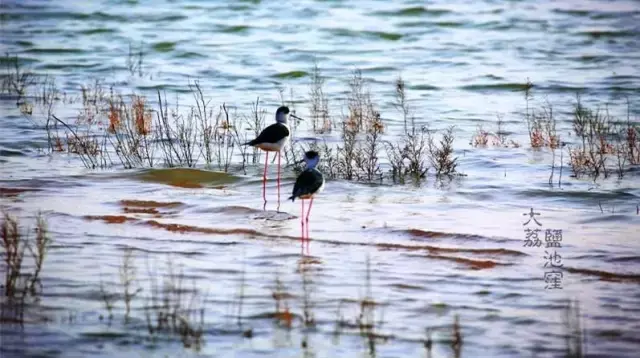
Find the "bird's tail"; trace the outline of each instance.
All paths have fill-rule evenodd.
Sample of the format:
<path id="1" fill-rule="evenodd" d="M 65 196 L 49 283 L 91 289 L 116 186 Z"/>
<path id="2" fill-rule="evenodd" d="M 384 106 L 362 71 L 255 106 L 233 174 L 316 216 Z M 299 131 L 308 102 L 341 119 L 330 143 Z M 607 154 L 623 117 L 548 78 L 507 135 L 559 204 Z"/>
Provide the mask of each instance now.
<path id="1" fill-rule="evenodd" d="M 293 203 L 295 200 L 295 196 L 291 195 L 293 196 L 291 196 L 286 200 L 291 200 Z"/>
<path id="2" fill-rule="evenodd" d="M 242 144 L 244 146 L 248 145 L 252 146 L 256 144 L 255 139 L 250 141 L 249 141 Z"/>

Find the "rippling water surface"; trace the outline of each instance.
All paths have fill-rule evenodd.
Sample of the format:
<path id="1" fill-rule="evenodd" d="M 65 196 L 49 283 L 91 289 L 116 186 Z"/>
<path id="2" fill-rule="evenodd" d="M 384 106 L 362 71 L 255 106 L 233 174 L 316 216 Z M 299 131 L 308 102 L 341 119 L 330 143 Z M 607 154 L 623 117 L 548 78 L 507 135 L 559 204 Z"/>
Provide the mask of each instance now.
<path id="1" fill-rule="evenodd" d="M 537 104 L 547 100 L 558 108 L 558 132 L 570 142 L 570 107 L 578 90 L 588 105 L 611 103 L 611 114 L 626 115 L 625 96 L 631 99 L 631 118 L 637 118 L 640 71 L 640 4 L 636 1 L 341 1 L 4 1 L 2 5 L 2 51 L 18 55 L 33 72 L 54 76 L 61 91 L 77 95 L 80 85 L 98 79 L 119 89 L 154 96 L 157 89 L 167 90 L 167 97 L 190 103 L 188 80 L 199 79 L 205 94 L 216 106 L 226 101 L 245 113 L 258 96 L 271 114 L 280 101 L 278 88 L 291 88 L 299 116 L 309 113 L 305 102 L 314 59 L 327 77 L 326 90 L 335 116 L 341 112 L 351 70 L 361 69 L 386 124 L 389 139 L 400 133 L 402 118 L 393 105 L 395 77 L 403 75 L 418 122 L 439 129 L 456 125 L 456 150 L 464 176 L 442 183 L 430 177 L 421 185 L 367 185 L 331 180 L 312 206 L 310 257 L 301 257 L 299 203 L 282 202 L 281 213 L 275 213 L 275 168 L 269 174 L 267 211 L 261 210 L 261 166 L 225 175 L 204 169 L 85 170 L 77 157 L 43 153 L 47 138 L 43 127 L 21 115 L 10 97 L 0 99 L 0 195 L 3 209 L 16 215 L 28 226 L 39 209 L 45 213 L 54 242 L 43 271 L 43 292 L 36 317 L 23 326 L 2 323 L 2 357 L 161 356 L 262 357 L 266 356 L 427 357 L 425 329 L 432 329 L 433 357 L 455 356 L 449 342 L 455 314 L 459 316 L 463 336 L 462 357 L 558 357 L 565 351 L 564 299 L 579 298 L 589 356 L 633 357 L 640 346 L 640 244 L 638 239 L 640 192 L 637 171 L 620 180 L 593 181 L 571 178 L 566 167 L 561 187 L 548 185 L 551 152 L 519 148 L 472 148 L 468 142 L 478 125 L 494 126 L 497 113 L 504 116 L 506 131 L 518 142 L 528 144 L 522 89 L 529 78 Z M 165 253 L 184 268 L 186 290 L 197 288 L 204 313 L 204 345 L 198 353 L 173 340 L 149 341 L 144 312 L 150 275 L 165 263 Z M 562 230 L 563 290 L 545 290 L 543 249 L 523 247 L 525 215 L 533 206 L 543 229 Z M 138 284 L 143 289 L 133 302 L 131 322 L 123 326 L 124 305 L 119 295 L 110 325 L 99 288 L 121 295 L 119 271 L 126 248 L 133 248 Z M 374 352 L 354 324 L 366 295 L 374 299 L 378 338 Z M 276 277 L 287 290 L 291 330 L 274 324 Z M 144 48 L 143 75 L 131 74 L 126 64 L 130 45 Z M 54 111 L 65 119 L 77 113 L 77 106 L 58 104 Z M 316 328 L 304 328 L 305 302 L 311 305 Z M 283 196 L 290 192 L 295 175 L 287 169 L 282 184 Z M 241 286 L 243 290 L 242 327 L 238 328 L 236 306 Z M 297 135 L 308 138 L 318 137 L 303 123 Z M 337 140 L 337 134 L 326 134 L 326 141 Z M 241 336 L 251 326 L 253 338 Z M 351 324 L 336 324 L 340 316 Z M 44 116 L 35 108 L 34 118 Z"/>

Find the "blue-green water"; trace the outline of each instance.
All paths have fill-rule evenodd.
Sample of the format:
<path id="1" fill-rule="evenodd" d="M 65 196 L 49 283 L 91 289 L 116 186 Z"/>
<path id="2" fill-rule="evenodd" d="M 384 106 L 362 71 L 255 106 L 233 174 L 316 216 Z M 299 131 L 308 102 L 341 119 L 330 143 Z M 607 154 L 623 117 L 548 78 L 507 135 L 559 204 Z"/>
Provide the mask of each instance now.
<path id="1" fill-rule="evenodd" d="M 42 109 L 36 106 L 31 117 L 22 116 L 8 95 L 0 101 L 1 188 L 35 188 L 16 196 L 2 194 L 2 208 L 20 217 L 27 226 L 39 209 L 47 215 L 54 244 L 43 271 L 43 296 L 25 327 L 2 323 L 2 357 L 159 356 L 261 357 L 272 356 L 351 357 L 373 355 L 356 328 L 346 327 L 336 339 L 336 311 L 352 323 L 360 313 L 357 301 L 366 294 L 366 258 L 371 261 L 371 292 L 377 302 L 376 320 L 383 320 L 375 353 L 378 357 L 425 357 L 425 328 L 433 329 L 433 358 L 454 356 L 447 342 L 454 315 L 459 314 L 463 334 L 462 357 L 558 357 L 564 352 L 562 299 L 579 298 L 587 335 L 587 352 L 592 356 L 632 357 L 639 347 L 640 325 L 640 249 L 636 208 L 640 201 L 637 173 L 602 181 L 570 178 L 566 160 L 561 188 L 548 185 L 551 152 L 529 149 L 522 91 L 528 79 L 533 83 L 533 107 L 548 101 L 556 108 L 561 139 L 572 143 L 569 111 L 578 90 L 587 106 L 609 105 L 610 114 L 626 117 L 625 97 L 631 99 L 631 118 L 637 122 L 640 69 L 640 4 L 635 1 L 469 1 L 443 2 L 399 1 L 142 1 L 2 1 L 2 51 L 17 55 L 33 72 L 53 76 L 59 89 L 71 97 L 78 96 L 80 86 L 98 80 L 126 94 L 132 91 L 155 98 L 156 89 L 165 89 L 170 103 L 192 104 L 188 81 L 197 79 L 215 107 L 225 102 L 244 115 L 258 96 L 270 115 L 281 101 L 279 87 L 287 100 L 292 92 L 298 114 L 305 118 L 313 61 L 327 78 L 325 89 L 335 121 L 344 107 L 350 73 L 361 68 L 386 126 L 385 138 L 394 139 L 402 128 L 401 115 L 393 105 L 396 77 L 403 75 L 417 122 L 438 130 L 455 124 L 455 147 L 464 176 L 440 186 L 431 176 L 422 186 L 372 186 L 332 180 L 314 202 L 311 220 L 311 263 L 300 258 L 299 220 L 262 213 L 260 165 L 228 178 L 179 171 L 176 177 L 202 176 L 203 188 L 186 188 L 167 185 L 166 175 L 114 168 L 96 171 L 85 170 L 78 158 L 59 153 L 47 154 Z M 199 352 L 184 349 L 178 340 L 149 342 L 143 310 L 152 263 L 161 266 L 169 252 L 201 293 L 205 310 L 204 345 Z M 566 268 L 562 290 L 544 290 L 544 248 L 524 248 L 523 214 L 534 206 L 544 229 L 563 229 L 563 261 Z M 134 248 L 140 296 L 133 303 L 131 323 L 123 325 L 124 304 L 118 299 L 112 324 L 107 325 L 100 290 L 101 280 L 109 292 L 122 293 L 118 272 L 126 246 Z M 311 281 L 315 329 L 305 329 L 296 317 L 291 330 L 274 325 L 272 291 L 277 274 L 292 295 L 288 307 L 298 317 L 303 316 L 303 281 Z M 509 136 L 523 145 L 518 148 L 473 148 L 468 143 L 478 125 L 495 131 L 496 115 L 502 115 Z M 128 212 L 120 200 L 150 200 L 181 203 L 153 214 Z M 129 46 L 143 50 L 142 74 L 128 69 Z M 237 327 L 232 304 L 244 282 L 243 328 Z M 68 120 L 77 115 L 80 104 L 58 102 L 53 112 Z M 131 220 L 119 224 L 87 219 L 85 215 L 123 215 Z M 298 136 L 336 141 L 338 133 L 318 135 L 301 123 Z M 269 183 L 270 209 L 274 209 L 275 171 L 272 166 Z M 291 190 L 295 174 L 284 171 L 283 196 Z M 297 217 L 300 209 L 298 203 L 282 203 L 282 210 Z M 625 275 L 609 280 L 585 269 Z M 247 326 L 253 328 L 253 339 L 241 337 Z M 169 224 L 189 225 L 181 233 Z"/>

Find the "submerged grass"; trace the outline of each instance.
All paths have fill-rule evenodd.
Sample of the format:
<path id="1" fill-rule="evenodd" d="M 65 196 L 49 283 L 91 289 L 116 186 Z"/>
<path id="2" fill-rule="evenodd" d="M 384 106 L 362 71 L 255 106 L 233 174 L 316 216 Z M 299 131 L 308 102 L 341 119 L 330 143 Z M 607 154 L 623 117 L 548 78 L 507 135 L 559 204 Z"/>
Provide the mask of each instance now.
<path id="1" fill-rule="evenodd" d="M 210 326 L 204 319 L 205 311 L 210 309 L 195 283 L 188 285 L 184 269 L 169 256 L 161 267 L 147 266 L 147 274 L 144 278 L 138 275 L 136 250 L 127 246 L 122 252 L 122 259 L 118 271 L 119 285 L 105 286 L 101 279 L 100 290 L 107 311 L 109 325 L 114 324 L 114 316 L 121 317 L 125 330 L 120 332 L 94 333 L 96 337 L 118 341 L 131 341 L 131 334 L 140 343 L 138 331 L 145 328 L 148 340 L 154 343 L 175 340 L 181 342 L 185 349 L 200 350 Z M 299 294 L 277 274 L 269 290 L 275 306 L 272 312 L 252 317 L 270 320 L 279 328 L 283 328 L 287 331 L 300 330 L 302 334 L 301 347 L 306 354 L 312 354 L 313 349 L 309 338 L 311 334 L 323 334 L 318 325 L 325 325 L 330 322 L 317 321 L 314 312 L 318 299 L 313 278 L 314 268 L 318 261 L 304 256 L 299 263 Z M 371 258 L 366 257 L 362 288 L 359 299 L 337 298 L 337 314 L 334 333 L 334 344 L 339 344 L 340 335 L 361 336 L 367 356 L 377 356 L 378 345 L 393 342 L 398 336 L 384 326 L 385 304 L 381 303 L 374 290 Z M 16 269 L 23 273 L 16 276 L 38 280 L 50 240 L 46 238 L 46 226 L 42 220 L 38 221 L 38 234 L 33 241 L 33 253 L 40 253 L 41 260 L 36 258 L 32 275 L 24 275 L 24 264 L 16 264 L 14 252 L 25 254 L 29 249 L 16 249 L 14 242 L 24 242 L 19 233 L 17 221 L 6 214 L 2 226 L 2 234 L 5 250 L 5 261 L 11 263 L 4 281 L 16 283 L 5 287 L 13 287 L 11 294 L 19 298 L 35 294 L 30 291 L 34 281 L 14 280 Z M 463 342 L 463 324 L 458 314 L 453 314 L 453 325 L 442 327 L 427 327 L 425 340 L 416 340 L 430 355 L 434 346 L 439 345 L 450 348 L 454 357 L 461 357 Z M 586 336 L 577 302 L 572 302 L 567 306 L 564 324 L 566 333 L 564 337 L 567 357 L 582 357 L 586 355 Z M 246 315 L 244 307 L 252 296 L 247 297 L 245 293 L 245 272 L 243 268 L 234 311 L 237 322 L 226 322 L 232 325 L 238 324 L 239 330 L 223 328 L 222 331 L 249 339 L 254 337 L 253 327 L 242 323 Z M 19 317 L 7 318 L 4 300 L 2 323 L 22 321 Z M 353 309 L 353 315 L 346 319 L 342 312 L 349 308 Z M 434 331 L 440 338 L 433 340 Z M 448 305 L 442 302 L 438 307 Z"/>
<path id="2" fill-rule="evenodd" d="M 29 303 L 37 301 L 43 290 L 43 286 L 40 278 L 51 244 L 51 239 L 48 233 L 47 224 L 43 216 L 39 213 L 36 218 L 35 237 L 31 238 L 29 234 L 24 232 L 20 227 L 18 219 L 7 213 L 3 213 L 0 235 L 3 260 L 4 282 L 0 287 L 2 291 L 0 298 L 1 307 L 0 314 L 0 322 L 24 323 L 25 317 L 25 309 Z"/>
<path id="3" fill-rule="evenodd" d="M 185 276 L 182 267 L 177 267 L 171 257 L 167 257 L 164 267 L 160 269 L 148 267 L 147 277 L 143 279 L 138 278 L 136 260 L 133 248 L 128 247 L 124 250 L 119 272 L 120 285 L 117 292 L 113 292 L 114 288 L 110 289 L 106 288 L 101 278 L 100 283 L 100 293 L 108 315 L 108 325 L 112 324 L 115 309 L 120 300 L 124 303 L 123 324 L 127 325 L 133 323 L 138 327 L 141 320 L 140 315 L 144 315 L 145 326 L 149 340 L 155 341 L 159 338 L 168 338 L 177 337 L 182 343 L 185 348 L 199 350 L 203 344 L 204 316 L 205 311 L 203 305 L 204 299 L 196 288 L 195 282 L 190 289 L 186 287 Z M 133 305 L 137 302 L 144 304 Z M 134 330 L 139 328 L 131 326 Z"/>
<path id="4" fill-rule="evenodd" d="M 204 316 L 203 299 L 200 295 L 194 283 L 191 289 L 184 288 L 185 278 L 182 267 L 176 268 L 171 258 L 167 258 L 164 272 L 149 272 L 149 282 L 144 309 L 149 335 L 153 338 L 158 334 L 167 334 L 179 337 L 185 348 L 191 348 L 198 351 L 203 344 Z"/>

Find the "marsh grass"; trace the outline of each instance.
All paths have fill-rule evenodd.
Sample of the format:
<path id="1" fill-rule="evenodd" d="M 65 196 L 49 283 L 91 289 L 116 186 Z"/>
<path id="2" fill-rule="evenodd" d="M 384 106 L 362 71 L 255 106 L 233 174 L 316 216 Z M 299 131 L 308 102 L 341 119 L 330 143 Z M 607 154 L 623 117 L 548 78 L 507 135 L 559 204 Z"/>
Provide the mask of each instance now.
<path id="1" fill-rule="evenodd" d="M 478 125 L 476 130 L 469 144 L 473 147 L 489 147 L 489 146 L 505 148 L 519 148 L 520 144 L 512 139 L 509 139 L 507 133 L 504 129 L 503 115 L 497 114 L 496 129 L 494 132 L 486 131 L 482 125 Z"/>
<path id="2" fill-rule="evenodd" d="M 138 293 L 142 292 L 142 288 L 135 287 L 137 281 L 136 279 L 137 269 L 134 263 L 134 250 L 128 246 L 124 251 L 122 262 L 119 271 L 119 276 L 123 291 L 123 298 L 125 306 L 125 313 L 124 318 L 125 324 L 129 322 L 132 301 Z"/>
<path id="3" fill-rule="evenodd" d="M 280 278 L 280 274 L 276 273 L 271 295 L 275 304 L 275 310 L 273 316 L 275 322 L 278 326 L 290 329 L 292 328 L 293 322 L 295 317 L 290 309 L 289 301 L 293 296 L 289 292 L 288 288 L 284 284 Z"/>
<path id="4" fill-rule="evenodd" d="M 324 90 L 325 79 L 322 75 L 317 62 L 314 62 L 314 66 L 311 73 L 311 82 L 309 91 L 310 105 L 309 111 L 311 120 L 312 128 L 314 132 L 319 134 L 328 133 L 332 131 L 332 123 L 329 112 L 329 102 Z"/>
<path id="5" fill-rule="evenodd" d="M 394 181 L 404 183 L 407 174 L 415 179 L 425 178 L 428 170 L 427 162 L 428 146 L 430 138 L 428 128 L 424 126 L 420 128 L 417 127 L 413 110 L 407 98 L 406 84 L 400 75 L 396 81 L 395 101 L 394 105 L 397 110 L 401 112 L 403 120 L 404 135 L 399 143 L 394 143 L 390 141 L 386 141 L 386 150 L 388 159 L 391 166 L 391 173 Z"/>
<path id="6" fill-rule="evenodd" d="M 255 166 L 260 160 L 260 150 L 241 145 L 256 136 L 267 124 L 265 118 L 270 112 L 260 107 L 259 97 L 245 114 L 227 103 L 214 106 L 204 93 L 198 81 L 188 82 L 193 105 L 181 107 L 178 97 L 170 107 L 166 95 L 159 90 L 153 100 L 134 93 L 127 96 L 114 93 L 114 89 L 99 81 L 80 86 L 80 95 L 75 97 L 59 92 L 52 77 L 34 75 L 23 67 L 19 58 L 7 55 L 2 62 L 5 66 L 1 89 L 18 97 L 19 107 L 24 98 L 34 98 L 41 113 L 34 112 L 31 104 L 21 106 L 21 114 L 35 122 L 42 121 L 47 133 L 49 151 L 77 156 L 86 168 L 98 169 L 116 166 L 128 169 L 154 167 L 198 167 L 203 161 L 206 168 L 227 172 L 238 170 L 246 173 L 249 165 Z M 403 185 L 408 177 L 419 182 L 433 172 L 437 179 L 463 174 L 458 172 L 459 162 L 453 147 L 456 132 L 453 126 L 438 130 L 430 129 L 427 119 L 416 117 L 405 81 L 399 76 L 394 83 L 394 106 L 402 120 L 402 132 L 393 138 L 385 129 L 391 124 L 382 117 L 367 81 L 359 70 L 353 71 L 347 83 L 347 94 L 340 116 L 330 113 L 330 98 L 325 89 L 325 78 L 315 62 L 311 72 L 308 96 L 310 129 L 321 138 L 297 138 L 298 120 L 291 120 L 291 144 L 283 152 L 285 163 L 297 172 L 302 169 L 298 162 L 305 150 L 314 149 L 321 153 L 322 160 L 319 168 L 330 179 L 376 183 L 388 180 Z M 559 149 L 561 171 L 566 153 L 573 177 L 608 178 L 614 172 L 621 178 L 640 163 L 640 125 L 632 119 L 629 101 L 626 121 L 617 121 L 600 109 L 593 110 L 583 106 L 579 97 L 573 111 L 572 126 L 578 140 L 565 146 L 557 132 L 558 113 L 549 101 L 534 106 L 532 91 L 533 85 L 528 79 L 524 94 L 526 106 L 524 116 L 531 148 Z M 487 147 L 518 148 L 520 144 L 510 139 L 503 127 L 503 117 L 498 115 L 496 129 L 491 132 L 479 126 L 470 143 L 471 147 Z M 142 74 L 143 53 L 141 44 L 139 51 L 130 47 L 127 63 L 130 74 Z M 54 113 L 59 109 L 58 103 L 69 105 L 78 103 L 81 107 L 76 116 L 61 117 Z M 285 88 L 279 88 L 281 102 L 295 114 L 297 101 L 292 89 L 285 98 Z M 557 155 L 554 151 L 549 182 L 555 182 Z"/>
<path id="7" fill-rule="evenodd" d="M 115 165 L 113 158 L 125 169 L 156 167 L 160 165 L 166 167 L 196 167 L 202 160 L 207 167 L 227 172 L 231 170 L 237 153 L 242 157 L 241 170 L 246 171 L 248 149 L 240 145 L 248 140 L 250 131 L 259 132 L 264 124 L 264 111 L 257 100 L 250 116 L 240 116 L 224 103 L 215 111 L 197 81 L 188 84 L 195 104 L 184 111 L 177 100 L 174 107 L 170 107 L 165 94 L 158 91 L 156 109 L 152 108 L 146 97 L 134 94 L 127 97 L 104 90 L 99 82 L 82 87 L 82 107 L 76 118 L 69 121 L 60 119 L 49 110 L 46 128 L 51 150 L 77 155 L 85 167 L 92 169 L 107 168 Z M 258 152 L 254 149 L 252 162 L 257 163 Z"/>
<path id="8" fill-rule="evenodd" d="M 149 271 L 149 287 L 144 308 L 148 332 L 152 338 L 159 334 L 165 334 L 178 336 L 185 347 L 199 350 L 203 343 L 204 317 L 205 310 L 203 306 L 204 299 L 200 295 L 194 284 L 190 290 L 185 287 L 185 276 L 182 268 L 176 268 L 171 258 L 167 258 L 166 265 L 164 271 Z"/>
<path id="9" fill-rule="evenodd" d="M 64 152 L 79 157 L 85 167 L 91 169 L 109 168 L 118 165 L 126 169 L 162 166 L 167 167 L 196 167 L 202 159 L 206 166 L 227 172 L 235 168 L 234 163 L 237 157 L 241 158 L 240 169 L 246 173 L 246 166 L 258 164 L 260 151 L 240 145 L 264 129 L 266 112 L 261 108 L 259 97 L 252 106 L 249 115 L 238 115 L 233 108 L 223 103 L 216 112 L 197 80 L 188 85 L 195 104 L 184 110 L 176 98 L 175 105 L 170 107 L 165 94 L 158 90 L 155 105 L 142 95 L 121 96 L 99 81 L 80 86 L 80 95 L 77 101 L 57 92 L 54 79 L 41 83 L 40 94 L 50 152 Z M 438 175 L 454 173 L 457 164 L 449 144 L 453 137 L 453 131 L 444 131 L 442 143 L 432 142 L 431 131 L 417 125 L 408 103 L 404 81 L 400 77 L 396 84 L 398 107 L 403 116 L 405 130 L 399 145 L 385 139 L 385 124 L 371 94 L 368 83 L 359 70 L 354 71 L 348 83 L 345 114 L 337 121 L 331 118 L 329 111 L 329 100 L 324 88 L 325 79 L 315 63 L 310 84 L 309 97 L 312 130 L 320 134 L 329 134 L 338 122 L 340 140 L 334 145 L 324 140 L 320 142 L 315 141 L 309 146 L 320 151 L 323 158 L 321 169 L 325 169 L 328 178 L 367 182 L 381 182 L 386 176 L 384 158 L 380 155 L 386 151 L 392 168 L 390 172 L 394 181 L 404 180 L 404 176 L 411 175 L 419 179 L 425 177 L 429 162 L 436 165 Z M 292 143 L 283 153 L 287 164 L 294 165 L 306 149 L 296 138 L 298 122 L 294 120 L 290 122 Z M 81 107 L 76 117 L 63 119 L 54 113 L 58 101 L 67 104 L 79 102 Z M 142 73 L 142 45 L 136 53 L 130 45 L 127 65 L 132 75 Z M 24 78 L 23 93 L 32 82 L 26 81 L 27 75 L 19 67 L 6 76 L 5 87 L 17 78 Z M 294 114 L 297 101 L 293 92 L 285 100 L 285 91 L 282 87 L 279 91 L 283 105 L 288 105 Z"/>
<path id="10" fill-rule="evenodd" d="M 139 77 L 143 77 L 143 68 L 144 50 L 143 52 L 144 47 L 144 43 L 141 42 L 137 49 L 133 48 L 131 43 L 129 43 L 128 51 L 128 55 L 126 61 L 126 65 L 129 72 L 132 77 L 136 75 Z"/>
<path id="11" fill-rule="evenodd" d="M 460 357 L 463 341 L 460 323 L 459 315 L 456 314 L 454 318 L 454 322 L 452 326 L 452 332 L 451 347 L 453 351 L 455 357 L 459 358 Z"/>
<path id="12" fill-rule="evenodd" d="M 309 332 L 317 332 L 317 323 L 315 317 L 314 310 L 316 307 L 316 303 L 314 297 L 316 293 L 315 284 L 311 276 L 312 268 L 308 261 L 306 262 L 303 261 L 298 270 L 301 276 L 302 290 L 301 296 L 302 298 L 301 307 L 302 313 L 303 335 L 301 343 L 301 347 L 302 347 L 306 356 L 311 356 L 311 350 L 309 346 Z"/>
<path id="13" fill-rule="evenodd" d="M 188 285 L 183 268 L 168 257 L 161 270 L 148 266 L 147 285 L 141 285 L 142 281 L 137 272 L 135 251 L 131 248 L 124 248 L 119 273 L 118 293 L 107 293 L 101 282 L 100 288 L 110 313 L 121 298 L 124 302 L 124 324 L 133 323 L 128 329 L 146 328 L 150 339 L 153 343 L 159 339 L 178 339 L 186 349 L 199 350 L 204 343 L 205 325 L 205 301 L 194 284 Z M 376 296 L 373 288 L 371 258 L 366 257 L 362 288 L 359 299 L 338 299 L 334 336 L 334 344 L 339 345 L 339 336 L 344 332 L 361 337 L 368 357 L 377 356 L 378 345 L 394 341 L 393 332 L 383 333 L 384 307 Z M 321 329 L 315 330 L 317 324 L 314 313 L 314 284 L 311 278 L 313 269 L 311 265 L 301 265 L 299 272 L 301 276 L 301 295 L 294 295 L 277 273 L 270 289 L 275 306 L 275 312 L 269 315 L 277 327 L 285 328 L 288 332 L 295 329 L 304 331 L 301 346 L 305 354 L 312 354 L 309 344 L 309 334 L 313 332 L 323 334 Z M 572 301 L 567 303 L 563 317 L 565 357 L 586 357 L 586 335 L 578 302 Z M 451 348 L 453 357 L 461 357 L 464 341 L 461 317 L 455 314 L 452 326 L 439 328 L 444 338 L 433 340 L 433 328 L 427 328 L 425 339 L 415 342 L 423 345 L 429 357 L 435 344 Z M 16 250 L 13 243 L 20 234 L 18 221 L 5 214 L 2 226 L 3 242 L 11 243 L 11 254 L 4 253 L 5 260 L 16 252 L 24 254 L 29 253 L 47 252 L 48 241 L 44 221 L 39 221 L 36 237 L 32 241 L 32 249 L 25 248 Z M 19 299 L 33 294 L 32 287 L 42 269 L 46 254 L 39 254 L 40 259 L 34 259 L 33 273 L 25 275 L 24 263 L 11 265 L 24 274 L 10 276 L 11 270 L 5 270 L 9 276 L 5 281 L 14 282 L 12 294 Z M 242 303 L 246 298 L 244 293 L 245 275 L 243 268 L 241 275 L 237 313 L 238 325 L 242 327 Z M 20 316 L 8 318 L 3 300 L 2 323 L 9 321 L 14 322 L 23 320 Z M 355 312 L 348 320 L 342 313 L 346 305 L 351 305 Z M 292 310 L 292 300 L 299 300 L 301 315 L 296 315 Z M 243 327 L 241 336 L 253 338 L 253 329 Z M 68 324 L 75 321 L 75 316 L 70 314 Z M 134 300 L 144 304 L 131 305 Z M 301 326 L 293 324 L 300 318 Z"/>
<path id="14" fill-rule="evenodd" d="M 631 166 L 640 164 L 638 156 L 640 125 L 631 121 L 629 111 L 626 121 L 618 121 L 608 114 L 608 110 L 592 109 L 585 107 L 578 96 L 574 107 L 572 124 L 574 132 L 579 139 L 578 144 L 569 149 L 570 163 L 574 177 L 587 176 L 595 180 L 601 176 L 607 179 L 615 169 L 621 179 Z"/>
<path id="15" fill-rule="evenodd" d="M 197 289 L 194 282 L 191 288 L 186 287 L 185 276 L 181 266 L 177 267 L 171 257 L 167 257 L 163 269 L 152 268 L 147 260 L 147 276 L 142 281 L 138 275 L 134 248 L 128 247 L 123 250 L 122 260 L 118 271 L 119 285 L 105 286 L 101 277 L 99 286 L 101 298 L 107 312 L 107 324 L 111 326 L 116 308 L 121 299 L 124 305 L 123 320 L 124 325 L 135 323 L 130 329 L 146 328 L 149 339 L 155 342 L 158 338 L 169 339 L 176 337 L 180 340 L 185 348 L 199 350 L 203 344 L 204 316 L 204 299 Z M 139 325 L 142 321 L 147 325 Z M 105 316 L 100 315 L 100 321 Z M 134 306 L 135 302 L 142 303 Z M 145 318 L 140 319 L 141 313 Z"/>
<path id="16" fill-rule="evenodd" d="M 559 149 L 560 163 L 560 177 L 557 183 L 560 187 L 564 160 L 564 151 L 567 150 L 568 163 L 572 170 L 572 177 L 578 178 L 587 177 L 595 181 L 601 177 L 605 179 L 616 173 L 618 178 L 622 178 L 631 168 L 640 164 L 640 126 L 637 121 L 631 120 L 631 105 L 627 97 L 627 118 L 623 120 L 616 119 L 609 114 L 608 105 L 603 108 L 589 108 L 582 103 L 580 95 L 576 95 L 576 100 L 573 106 L 571 117 L 572 134 L 578 139 L 572 143 L 563 142 L 557 132 L 557 115 L 552 105 L 547 101 L 537 108 L 533 108 L 530 103 L 533 98 L 531 91 L 532 85 L 528 82 L 529 86 L 525 89 L 525 99 L 526 105 L 524 117 L 528 131 L 531 148 L 549 148 L 552 153 L 551 173 L 549 179 L 549 184 L 553 184 L 556 165 L 556 149 Z M 497 141 L 500 137 L 484 131 L 480 126 L 471 141 L 472 146 L 486 146 L 490 140 Z"/>
<path id="17" fill-rule="evenodd" d="M 11 56 L 8 52 L 2 60 L 5 69 L 1 84 L 2 92 L 16 96 L 16 106 L 20 107 L 22 112 L 29 112 L 29 106 L 24 99 L 28 94 L 28 89 L 37 82 L 37 76 L 30 70 L 23 67 L 18 56 Z"/>
<path id="18" fill-rule="evenodd" d="M 100 296 L 107 312 L 107 316 L 108 324 L 110 325 L 112 320 L 114 316 L 113 314 L 113 310 L 115 306 L 115 302 L 117 295 L 108 291 L 105 287 L 103 280 L 101 275 L 99 286 Z M 100 320 L 103 320 L 104 317 L 101 313 Z"/>
<path id="19" fill-rule="evenodd" d="M 0 313 L 0 321 L 13 322 L 23 324 L 25 317 L 25 306 L 32 301 L 37 301 L 43 290 L 43 286 L 40 277 L 50 249 L 51 239 L 48 233 L 47 224 L 43 216 L 39 213 L 36 217 L 35 236 L 31 238 L 30 229 L 24 230 L 20 228 L 18 219 L 7 213 L 3 213 L 0 235 L 1 240 L 4 271 L 4 285 L 2 285 L 2 309 Z"/>
<path id="20" fill-rule="evenodd" d="M 381 332 L 384 321 L 384 312 L 383 305 L 375 299 L 372 288 L 371 277 L 371 264 L 368 254 L 365 263 L 365 271 L 363 289 L 358 300 L 340 299 L 337 306 L 333 337 L 334 344 L 339 344 L 339 340 L 344 330 L 351 331 L 355 331 L 362 339 L 367 351 L 367 354 L 372 357 L 376 357 L 377 347 L 377 343 L 385 343 L 394 337 Z M 345 304 L 357 304 L 357 312 L 354 318 L 348 319 L 342 314 Z M 376 311 L 380 315 L 376 321 Z"/>
<path id="21" fill-rule="evenodd" d="M 155 162 L 155 158 L 154 154 L 155 148 L 150 137 L 151 132 L 152 112 L 148 107 L 144 97 L 133 95 L 128 105 L 121 96 L 116 97 L 114 96 L 109 100 L 108 125 L 107 132 L 113 136 L 106 136 L 115 149 L 115 152 L 123 167 L 128 169 L 141 167 L 143 166 L 154 167 Z"/>
<path id="22" fill-rule="evenodd" d="M 245 116 L 245 122 L 247 125 L 247 132 L 252 134 L 252 138 L 257 138 L 260 132 L 265 126 L 265 118 L 267 115 L 266 109 L 260 109 L 260 99 L 261 98 L 257 97 L 256 101 L 252 103 L 249 116 Z M 258 148 L 252 147 L 251 161 L 249 162 L 252 164 L 256 164 L 259 162 L 260 152 Z M 241 142 L 246 143 L 249 139 L 246 132 Z M 245 160 L 246 156 L 243 155 L 243 163 Z"/>
<path id="23" fill-rule="evenodd" d="M 454 143 L 454 126 L 451 126 L 442 133 L 440 141 L 436 142 L 429 132 L 428 145 L 429 159 L 438 176 L 443 175 L 450 176 L 457 173 L 458 158 L 454 156 L 453 141 Z"/>
<path id="24" fill-rule="evenodd" d="M 579 302 L 570 299 L 566 304 L 565 313 L 563 316 L 563 324 L 565 328 L 565 358 L 581 358 L 587 355 L 586 349 L 587 345 L 586 338 L 586 331 L 582 323 L 582 319 Z"/>

